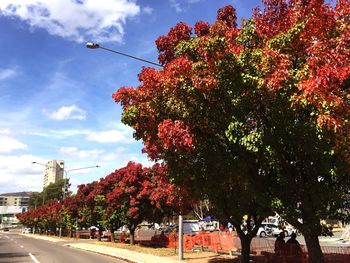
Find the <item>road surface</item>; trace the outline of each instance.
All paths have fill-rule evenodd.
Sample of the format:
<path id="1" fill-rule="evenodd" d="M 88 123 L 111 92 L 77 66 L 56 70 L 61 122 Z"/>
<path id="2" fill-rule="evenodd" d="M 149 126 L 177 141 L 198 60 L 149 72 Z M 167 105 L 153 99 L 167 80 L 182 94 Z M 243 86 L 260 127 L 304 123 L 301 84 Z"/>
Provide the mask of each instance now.
<path id="1" fill-rule="evenodd" d="M 16 234 L 12 234 L 0 233 L 0 263 L 13 263 L 17 262 L 26 263 L 95 263 L 125 263 L 124 261 L 110 257 L 97 254 L 81 250 L 70 248 L 64 245 L 66 241 L 53 242 L 31 238 Z"/>

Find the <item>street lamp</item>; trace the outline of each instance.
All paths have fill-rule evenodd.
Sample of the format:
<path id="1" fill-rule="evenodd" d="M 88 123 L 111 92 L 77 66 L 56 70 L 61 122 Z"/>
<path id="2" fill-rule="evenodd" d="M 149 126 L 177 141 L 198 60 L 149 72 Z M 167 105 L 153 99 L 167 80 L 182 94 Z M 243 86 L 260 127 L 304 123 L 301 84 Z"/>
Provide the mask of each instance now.
<path id="1" fill-rule="evenodd" d="M 96 43 L 91 42 L 87 42 L 89 43 L 86 43 L 86 47 L 90 49 L 96 49 L 100 48 L 117 54 L 131 58 L 137 60 L 150 64 L 160 67 L 163 67 L 163 65 L 137 57 L 127 54 L 111 49 L 104 47 Z M 182 215 L 179 215 L 179 231 L 178 236 L 179 234 L 178 247 L 179 245 L 178 254 L 178 258 L 180 261 L 184 259 L 183 254 L 183 219 Z"/>
<path id="2" fill-rule="evenodd" d="M 94 165 L 96 166 L 91 166 L 85 167 L 75 168 L 67 170 L 63 169 L 64 173 L 65 173 L 64 184 L 63 199 L 65 198 L 65 194 L 67 185 L 66 185 L 68 177 L 68 173 L 72 171 L 81 170 L 95 168 L 99 168 L 100 166 L 98 165 Z"/>
<path id="3" fill-rule="evenodd" d="M 83 167 L 75 168 L 67 170 L 63 168 L 60 168 L 63 170 L 64 174 L 64 179 L 62 195 L 62 202 L 65 198 L 66 192 L 66 189 L 68 193 L 68 191 L 69 185 L 67 185 L 68 173 L 72 171 L 88 169 L 95 168 L 99 168 L 100 166 L 98 165 L 93 166 Z M 53 168 L 53 166 L 50 166 L 34 161 L 31 163 L 34 164 L 41 165 L 41 166 Z M 62 234 L 62 226 L 60 226 L 59 231 L 59 238 L 61 238 Z"/>
<path id="4" fill-rule="evenodd" d="M 137 60 L 150 64 L 160 67 L 164 67 L 163 66 L 157 63 L 150 61 L 134 56 L 124 53 L 111 49 L 104 47 L 96 43 L 91 42 L 87 42 L 89 43 L 86 43 L 86 47 L 90 49 L 98 49 L 98 48 L 106 50 L 117 54 L 131 58 Z"/>
<path id="5" fill-rule="evenodd" d="M 63 168 L 61 168 L 63 171 L 65 176 L 64 176 L 63 193 L 63 200 L 65 197 L 65 192 L 67 185 L 68 173 L 72 171 L 88 169 L 94 168 L 98 168 L 101 167 L 98 165 L 93 166 L 83 167 L 75 168 L 67 170 Z M 45 167 L 54 168 L 53 166 L 49 166 L 45 164 L 34 161 L 31 163 L 34 164 L 40 165 Z"/>

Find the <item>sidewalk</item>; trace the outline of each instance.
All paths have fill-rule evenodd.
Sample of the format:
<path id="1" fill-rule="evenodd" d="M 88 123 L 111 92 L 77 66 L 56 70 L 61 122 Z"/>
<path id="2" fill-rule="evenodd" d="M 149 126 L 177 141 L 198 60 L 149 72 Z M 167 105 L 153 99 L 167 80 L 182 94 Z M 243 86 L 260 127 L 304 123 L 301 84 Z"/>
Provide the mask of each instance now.
<path id="1" fill-rule="evenodd" d="M 112 247 L 100 245 L 84 243 L 70 243 L 65 245 L 76 249 L 80 249 L 100 254 L 109 256 L 120 259 L 124 259 L 129 262 L 142 263 L 162 263 L 167 262 L 172 263 L 176 263 L 180 262 L 168 257 L 163 257 L 132 251 L 125 249 L 123 249 Z"/>
<path id="2" fill-rule="evenodd" d="M 95 253 L 112 257 L 118 259 L 124 260 L 128 263 L 177 263 L 181 262 L 192 263 L 203 263 L 214 262 L 218 260 L 217 262 L 222 262 L 222 260 L 227 259 L 227 256 L 220 256 L 215 253 L 211 252 L 204 252 L 184 253 L 185 260 L 181 261 L 178 260 L 178 257 L 175 253 L 171 256 L 158 256 L 150 254 L 135 251 L 122 248 L 114 247 L 110 245 L 111 243 L 104 245 L 104 243 L 100 241 L 97 245 L 95 240 L 86 240 L 83 242 L 79 242 L 79 240 L 73 240 L 69 238 L 60 238 L 53 236 L 45 236 L 30 234 L 21 234 L 31 238 L 40 239 L 52 242 L 59 242 L 68 247 L 75 249 L 79 249 Z"/>

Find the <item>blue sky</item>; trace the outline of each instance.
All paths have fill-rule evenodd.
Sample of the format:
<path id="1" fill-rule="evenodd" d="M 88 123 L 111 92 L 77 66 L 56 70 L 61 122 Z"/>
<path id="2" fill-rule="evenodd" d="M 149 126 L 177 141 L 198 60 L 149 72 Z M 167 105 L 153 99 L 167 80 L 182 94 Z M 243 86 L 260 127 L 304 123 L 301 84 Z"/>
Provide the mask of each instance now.
<path id="1" fill-rule="evenodd" d="M 120 86 L 137 86 L 137 75 L 144 63 L 126 58 L 103 50 L 90 50 L 85 47 L 85 43 L 89 41 L 97 42 L 103 46 L 146 59 L 157 62 L 157 52 L 154 42 L 158 36 L 166 34 L 170 27 L 181 21 L 193 26 L 195 22 L 200 20 L 212 23 L 215 19 L 217 10 L 225 5 L 232 4 L 237 10 L 239 21 L 250 16 L 252 11 L 260 2 L 256 0 L 156 0 L 149 1 L 109 0 L 0 0 L 0 7 L 0 145 L 0 194 L 15 191 L 42 191 L 43 167 L 31 164 L 34 161 L 44 163 L 54 159 L 65 160 L 65 170 L 97 165 L 102 167 L 88 170 L 73 171 L 68 173 L 74 192 L 78 184 L 91 182 L 107 175 L 116 169 L 124 166 L 130 160 L 149 165 L 147 157 L 141 154 L 142 144 L 133 139 L 131 129 L 120 122 L 121 112 L 120 106 L 115 104 L 111 96 Z"/>

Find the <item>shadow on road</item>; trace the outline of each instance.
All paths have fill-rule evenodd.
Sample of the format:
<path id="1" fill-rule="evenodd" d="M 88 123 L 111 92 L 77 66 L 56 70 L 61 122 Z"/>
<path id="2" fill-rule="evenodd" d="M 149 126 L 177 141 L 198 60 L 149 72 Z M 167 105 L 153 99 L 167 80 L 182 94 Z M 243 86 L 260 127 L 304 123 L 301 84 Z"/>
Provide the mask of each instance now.
<path id="1" fill-rule="evenodd" d="M 27 258 L 30 256 L 26 253 L 0 253 L 0 262 L 9 262 L 13 263 L 22 262 L 28 262 L 28 260 L 23 258 Z"/>

